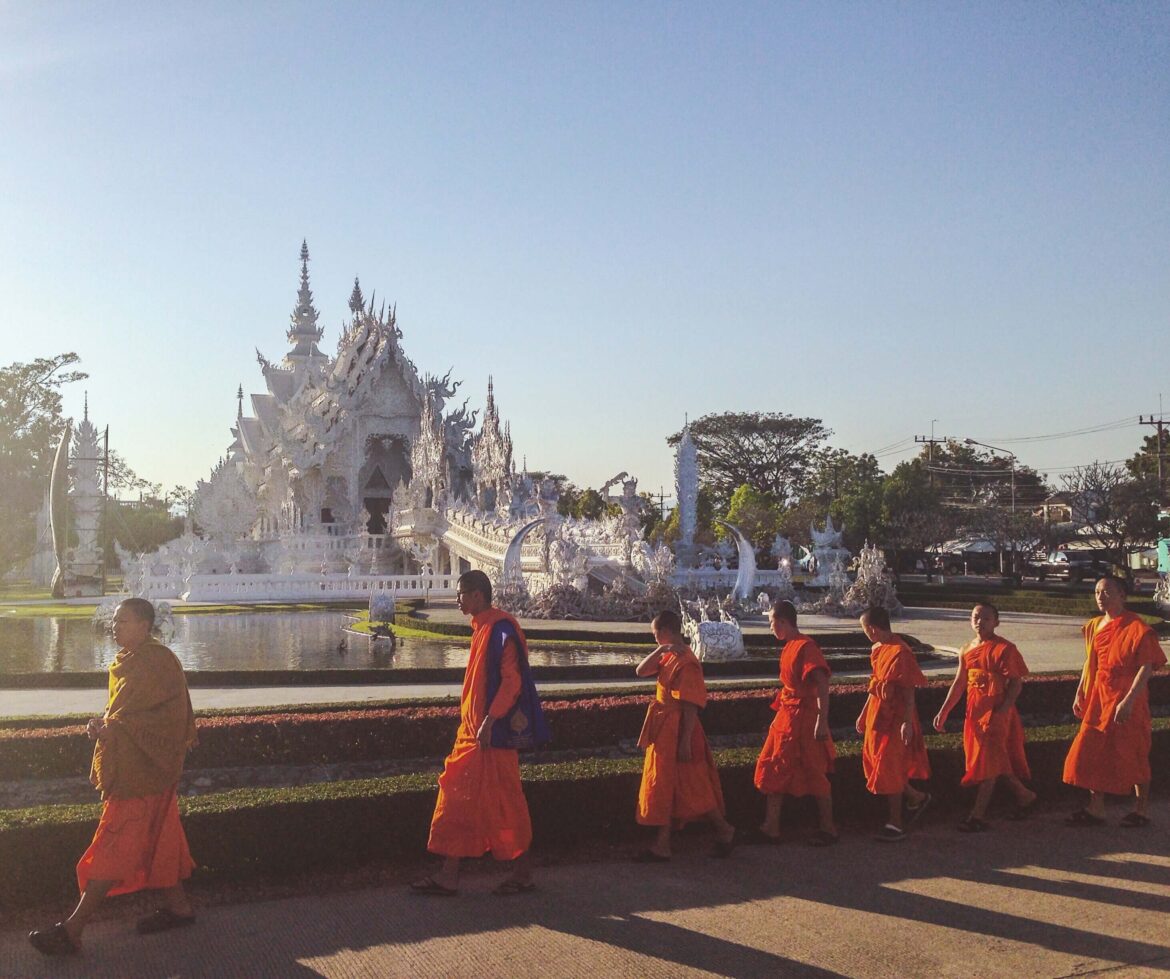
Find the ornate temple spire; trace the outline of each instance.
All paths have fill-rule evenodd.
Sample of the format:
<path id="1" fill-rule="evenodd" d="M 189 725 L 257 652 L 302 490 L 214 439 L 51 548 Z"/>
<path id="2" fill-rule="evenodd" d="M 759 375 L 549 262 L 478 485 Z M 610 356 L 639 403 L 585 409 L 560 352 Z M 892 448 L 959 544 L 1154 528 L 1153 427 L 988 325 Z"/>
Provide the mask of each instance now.
<path id="1" fill-rule="evenodd" d="M 496 417 L 496 409 L 494 399 L 493 377 L 489 374 L 485 412 L 485 421 L 490 417 Z"/>
<path id="2" fill-rule="evenodd" d="M 301 264 L 300 286 L 298 292 L 298 302 L 291 315 L 287 338 L 292 347 L 285 359 L 291 366 L 313 359 L 326 359 L 316 346 L 323 336 L 323 329 L 317 326 L 318 313 L 313 304 L 313 296 L 309 284 L 307 240 L 303 240 L 300 254 Z"/>
<path id="3" fill-rule="evenodd" d="M 238 405 L 237 418 L 243 418 L 243 403 L 244 395 L 242 383 L 238 387 L 237 395 Z"/>
<path id="4" fill-rule="evenodd" d="M 88 391 L 84 391 L 83 421 L 88 421 Z"/>
<path id="5" fill-rule="evenodd" d="M 364 310 L 364 298 L 360 287 L 359 278 L 355 276 L 353 289 L 349 301 L 349 309 L 355 318 L 361 315 Z"/>

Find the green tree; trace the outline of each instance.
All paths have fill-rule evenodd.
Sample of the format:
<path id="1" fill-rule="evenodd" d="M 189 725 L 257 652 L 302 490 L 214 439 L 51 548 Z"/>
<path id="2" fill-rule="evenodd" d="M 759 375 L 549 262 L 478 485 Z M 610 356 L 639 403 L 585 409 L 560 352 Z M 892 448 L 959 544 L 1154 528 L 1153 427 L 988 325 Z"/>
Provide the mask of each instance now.
<path id="1" fill-rule="evenodd" d="M 786 505 L 799 498 L 811 468 L 811 463 L 831 433 L 819 419 L 796 417 L 781 413 L 727 413 L 706 415 L 690 424 L 689 430 L 697 451 L 700 483 L 710 490 L 716 510 L 725 512 L 730 505 L 731 496 L 739 486 L 746 484 Z M 677 445 L 683 435 L 679 432 L 667 438 L 670 445 Z"/>
<path id="2" fill-rule="evenodd" d="M 1131 477 L 1135 478 L 1148 477 L 1156 480 L 1159 469 L 1159 434 L 1155 432 L 1144 437 L 1141 449 L 1124 464 Z M 1161 456 L 1163 479 L 1163 493 L 1166 485 L 1170 485 L 1170 423 L 1161 430 Z"/>
<path id="3" fill-rule="evenodd" d="M 35 547 L 35 517 L 44 500 L 53 456 L 63 430 L 61 387 L 85 378 L 86 374 L 72 368 L 80 361 L 76 353 L 65 353 L 49 358 L 39 358 L 28 363 L 16 362 L 0 370 L 0 574 L 6 573 L 28 558 Z"/>
<path id="4" fill-rule="evenodd" d="M 783 509 L 772 497 L 747 484 L 743 484 L 733 493 L 725 520 L 739 528 L 762 554 L 767 554 L 781 521 Z M 724 535 L 723 527 L 716 527 L 716 535 L 720 537 Z"/>
<path id="5" fill-rule="evenodd" d="M 813 519 L 823 521 L 825 512 L 829 513 L 838 525 L 845 525 L 845 545 L 855 551 L 866 541 L 876 542 L 881 535 L 881 526 L 884 476 L 875 457 L 867 453 L 855 455 L 843 449 L 827 449 L 817 454 L 801 501 L 814 501 L 822 513 Z"/>
<path id="6" fill-rule="evenodd" d="M 1145 475 L 1133 478 L 1123 466 L 1096 462 L 1061 476 L 1065 489 L 1073 499 L 1074 511 L 1099 541 L 1111 562 L 1130 575 L 1129 556 L 1137 551 L 1153 545 L 1157 538 L 1158 487 L 1156 477 Z"/>
<path id="7" fill-rule="evenodd" d="M 938 546 L 952 537 L 956 528 L 956 520 L 952 511 L 943 505 L 940 489 L 933 484 L 925 460 L 919 458 L 899 464 L 884 482 L 882 490 L 882 515 L 883 543 L 897 553 L 937 550 Z"/>

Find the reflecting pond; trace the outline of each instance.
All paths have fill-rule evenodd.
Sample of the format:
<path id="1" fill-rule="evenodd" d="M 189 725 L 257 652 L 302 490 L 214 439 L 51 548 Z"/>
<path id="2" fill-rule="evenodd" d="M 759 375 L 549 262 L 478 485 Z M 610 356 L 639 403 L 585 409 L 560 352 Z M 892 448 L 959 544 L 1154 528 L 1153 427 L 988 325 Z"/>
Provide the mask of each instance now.
<path id="1" fill-rule="evenodd" d="M 371 642 L 367 637 L 343 632 L 352 616 L 338 611 L 216 613 L 174 615 L 174 632 L 165 641 L 188 670 L 290 670 L 465 667 L 468 654 L 467 640 L 402 638 L 393 649 L 387 641 Z M 88 672 L 105 670 L 118 650 L 111 637 L 98 634 L 88 620 L 50 617 L 32 618 L 0 618 L 0 672 Z M 539 644 L 529 652 L 532 665 L 635 664 L 645 651 L 609 647 Z"/>

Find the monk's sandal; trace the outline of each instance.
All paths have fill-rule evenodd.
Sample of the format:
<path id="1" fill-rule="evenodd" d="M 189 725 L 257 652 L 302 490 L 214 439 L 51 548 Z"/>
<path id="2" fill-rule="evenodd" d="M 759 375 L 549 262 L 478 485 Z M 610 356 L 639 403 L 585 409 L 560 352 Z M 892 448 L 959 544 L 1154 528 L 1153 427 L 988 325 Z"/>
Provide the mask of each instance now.
<path id="1" fill-rule="evenodd" d="M 74 955 L 79 953 L 80 949 L 70 937 L 63 923 L 57 923 L 49 928 L 31 931 L 28 936 L 30 942 L 38 951 L 47 956 L 55 956 Z"/>
<path id="2" fill-rule="evenodd" d="M 874 839 L 881 842 L 895 842 L 905 840 L 906 834 L 902 829 L 891 824 L 887 824 L 875 835 Z"/>

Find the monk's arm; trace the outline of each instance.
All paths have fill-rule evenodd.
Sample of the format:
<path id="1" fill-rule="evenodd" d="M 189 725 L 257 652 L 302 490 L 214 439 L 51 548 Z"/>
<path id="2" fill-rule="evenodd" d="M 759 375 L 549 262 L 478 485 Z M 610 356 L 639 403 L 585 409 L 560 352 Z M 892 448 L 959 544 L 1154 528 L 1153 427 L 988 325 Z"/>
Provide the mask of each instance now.
<path id="1" fill-rule="evenodd" d="M 654 676 L 658 673 L 662 656 L 665 652 L 669 651 L 669 647 L 660 645 L 639 663 L 635 671 L 637 676 L 642 677 L 649 677 Z"/>
<path id="2" fill-rule="evenodd" d="M 902 723 L 900 731 L 903 743 L 909 745 L 913 738 L 913 719 L 916 708 L 915 703 L 915 689 L 912 685 L 900 688 L 904 703 L 904 715 L 906 719 Z"/>
<path id="3" fill-rule="evenodd" d="M 956 671 L 956 673 L 943 704 L 933 720 L 934 729 L 940 732 L 944 730 L 946 721 L 951 711 L 962 696 L 964 691 L 963 683 L 965 671 L 961 659 Z"/>
<path id="4" fill-rule="evenodd" d="M 679 762 L 691 762 L 691 747 L 693 734 L 698 715 L 698 706 L 685 701 L 679 701 L 682 712 L 679 728 L 679 738 L 676 757 Z"/>
<path id="5" fill-rule="evenodd" d="M 501 681 L 500 686 L 488 709 L 488 714 L 493 721 L 503 718 L 515 704 L 519 696 L 522 682 L 519 666 L 518 650 L 513 640 L 509 639 L 504 644 L 501 661 Z"/>
<path id="6" fill-rule="evenodd" d="M 1074 716 L 1078 718 L 1083 717 L 1085 704 L 1094 680 L 1097 664 L 1095 650 L 1090 649 L 1087 655 L 1080 680 L 1078 684 L 1074 698 L 1073 709 Z"/>
<path id="7" fill-rule="evenodd" d="M 1115 709 L 1115 720 L 1120 723 L 1127 721 L 1133 710 L 1135 701 L 1145 688 L 1153 671 L 1153 666 L 1148 663 L 1139 668 L 1129 689 L 1124 698 L 1120 701 Z"/>
<path id="8" fill-rule="evenodd" d="M 502 653 L 500 666 L 501 674 L 500 686 L 488 709 L 477 731 L 477 739 L 481 747 L 487 748 L 491 746 L 491 733 L 493 723 L 506 715 L 518 698 L 521 686 L 517 648 L 510 638 L 505 643 Z"/>
<path id="9" fill-rule="evenodd" d="M 829 675 L 827 670 L 818 668 L 811 675 L 816 685 L 817 715 L 814 727 L 814 740 L 827 740 L 829 736 Z"/>
<path id="10" fill-rule="evenodd" d="M 993 713 L 999 714 L 1008 712 L 1014 707 L 1023 687 L 1023 679 L 1020 677 L 1010 677 L 1008 680 L 1005 694 L 1002 702 L 993 709 Z"/>
<path id="11" fill-rule="evenodd" d="M 869 693 L 855 724 L 855 729 L 858 734 L 864 734 L 865 718 L 870 702 L 874 697 L 874 693 Z"/>

